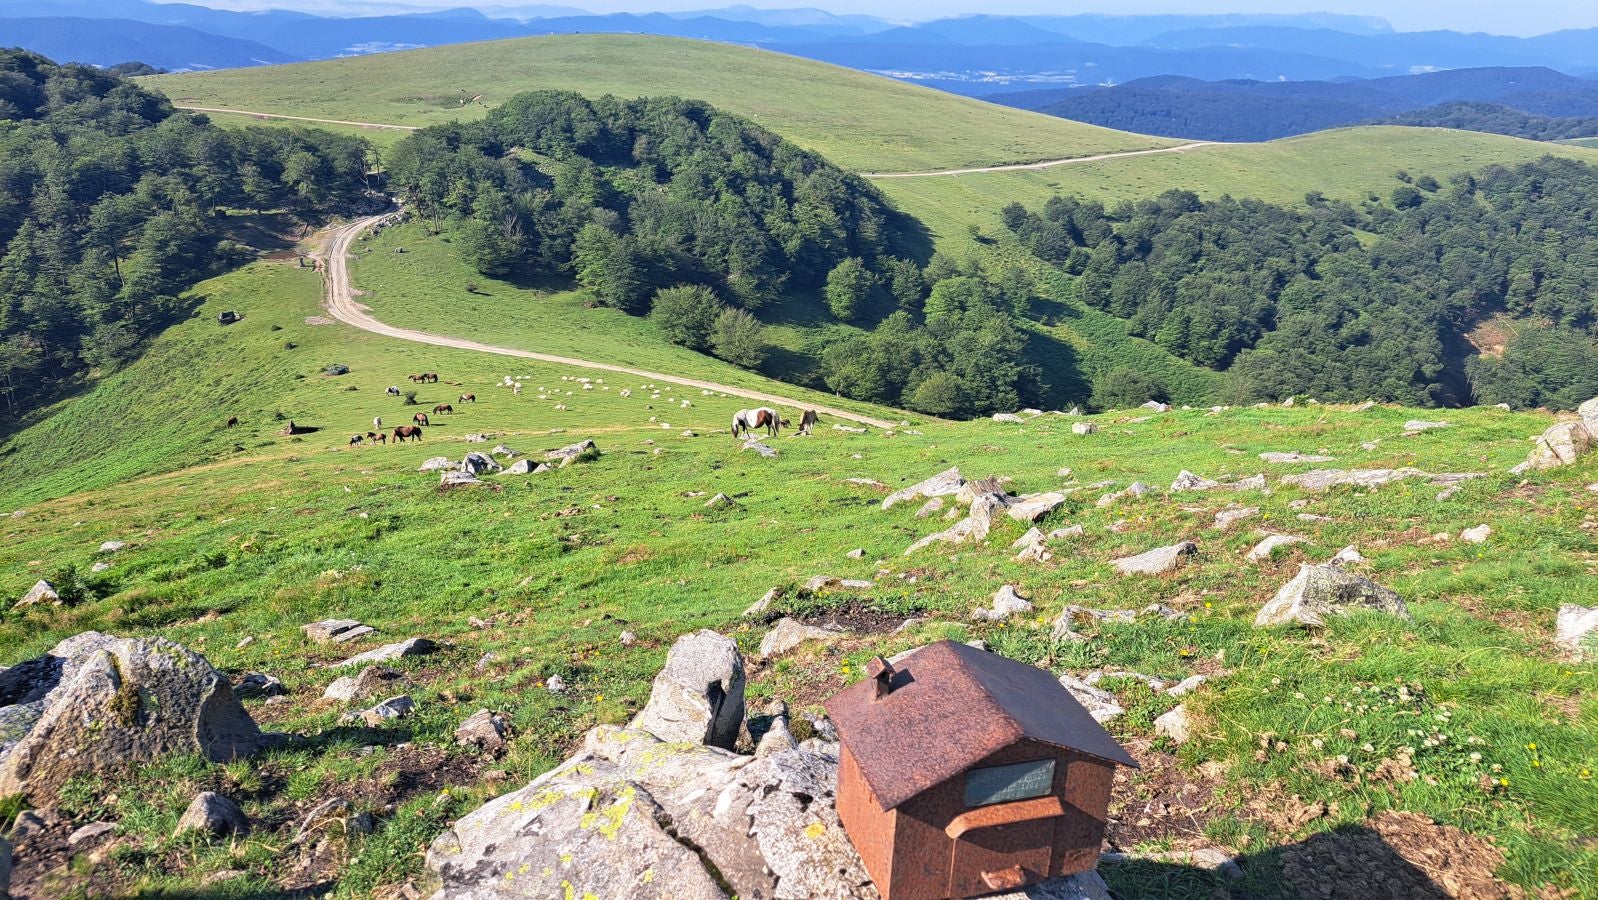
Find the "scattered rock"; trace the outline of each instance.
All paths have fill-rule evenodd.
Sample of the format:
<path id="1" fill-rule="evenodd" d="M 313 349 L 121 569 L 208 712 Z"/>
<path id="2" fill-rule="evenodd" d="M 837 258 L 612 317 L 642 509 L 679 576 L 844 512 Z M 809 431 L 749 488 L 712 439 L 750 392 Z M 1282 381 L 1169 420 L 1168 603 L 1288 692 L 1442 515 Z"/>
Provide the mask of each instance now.
<path id="1" fill-rule="evenodd" d="M 769 621 L 773 605 L 784 596 L 784 589 L 779 586 L 771 589 L 757 601 L 743 611 L 742 617 L 762 621 Z"/>
<path id="2" fill-rule="evenodd" d="M 1016 521 L 1029 522 L 1037 522 L 1063 505 L 1066 499 L 1064 494 L 1056 492 L 1046 492 L 1023 496 L 1009 503 L 1006 508 L 1007 514 Z"/>
<path id="3" fill-rule="evenodd" d="M 846 552 L 846 557 L 852 559 L 863 559 L 865 552 L 863 548 L 856 548 Z"/>
<path id="4" fill-rule="evenodd" d="M 1334 457 L 1325 455 L 1306 454 L 1295 452 L 1265 452 L 1259 454 L 1259 458 L 1266 462 L 1274 464 L 1314 463 L 1328 463 L 1334 461 Z"/>
<path id="5" fill-rule="evenodd" d="M 893 493 L 882 500 L 881 507 L 885 511 L 900 503 L 911 501 L 922 497 L 934 499 L 957 494 L 966 483 L 957 467 L 952 467 L 913 485 Z M 940 499 L 938 509 L 943 505 Z"/>
<path id="6" fill-rule="evenodd" d="M 869 488 L 873 490 L 884 491 L 888 489 L 887 485 L 877 480 L 868 478 L 858 477 L 845 478 L 846 483 Z"/>
<path id="7" fill-rule="evenodd" d="M 1566 422 L 1550 426 L 1535 442 L 1534 447 L 1526 461 L 1511 469 L 1512 474 L 1523 474 L 1528 471 L 1550 469 L 1570 464 L 1590 451 L 1594 445 L 1593 435 L 1587 426 L 1580 422 Z"/>
<path id="8" fill-rule="evenodd" d="M 227 797 L 211 791 L 204 791 L 197 794 L 177 823 L 175 834 L 197 831 L 210 835 L 246 834 L 249 826 L 247 818 L 237 803 Z"/>
<path id="9" fill-rule="evenodd" d="M 760 658 L 767 659 L 782 655 L 809 641 L 833 642 L 845 636 L 844 631 L 807 625 L 787 616 L 778 620 L 762 641 L 759 650 Z"/>
<path id="10" fill-rule="evenodd" d="M 932 498 L 920 507 L 915 514 L 917 518 L 925 518 L 942 510 L 945 504 L 943 498 Z"/>
<path id="11" fill-rule="evenodd" d="M 1102 509 L 1124 499 L 1141 497 L 1156 492 L 1156 488 L 1136 480 L 1126 488 L 1120 491 L 1103 495 L 1096 501 L 1096 505 Z"/>
<path id="12" fill-rule="evenodd" d="M 1324 626 L 1326 615 L 1343 613 L 1355 609 L 1369 609 L 1408 619 L 1410 614 L 1398 594 L 1363 577 L 1349 572 L 1339 566 L 1301 564 L 1298 574 L 1280 589 L 1273 598 L 1258 612 L 1254 625 L 1260 627 L 1291 623 L 1314 627 Z"/>
<path id="13" fill-rule="evenodd" d="M 1180 567 L 1184 558 L 1196 552 L 1197 546 L 1192 542 L 1185 541 L 1174 545 L 1154 549 L 1134 556 L 1112 560 L 1111 563 L 1117 572 L 1124 575 L 1141 574 L 1154 575 L 1170 573 Z"/>
<path id="14" fill-rule="evenodd" d="M 1261 562 L 1269 559 L 1277 548 L 1302 543 L 1307 543 L 1306 539 L 1295 535 L 1279 534 L 1269 534 L 1247 553 L 1247 559 L 1252 562 Z"/>
<path id="15" fill-rule="evenodd" d="M 505 473 L 522 475 L 531 474 L 538 474 L 550 471 L 550 467 L 542 463 L 535 463 L 531 460 L 525 458 L 516 461 L 505 469 Z"/>
<path id="16" fill-rule="evenodd" d="M 629 630 L 624 630 L 619 634 L 618 639 L 622 646 L 630 646 L 637 642 L 637 637 L 635 633 Z"/>
<path id="17" fill-rule="evenodd" d="M 649 701 L 631 723 L 631 728 L 640 729 L 670 743 L 688 742 L 730 749 L 736 741 L 744 718 L 745 677 L 743 660 L 734 640 L 706 629 L 681 636 L 674 642 L 663 668 L 654 679 Z"/>
<path id="18" fill-rule="evenodd" d="M 1072 537 L 1079 537 L 1085 534 L 1083 526 L 1078 524 L 1051 530 L 1047 535 L 1048 540 L 1057 540 Z"/>
<path id="19" fill-rule="evenodd" d="M 1207 676 L 1200 674 L 1189 677 L 1164 691 L 1167 696 L 1174 697 L 1184 697 L 1208 681 Z"/>
<path id="20" fill-rule="evenodd" d="M 996 413 L 991 416 L 993 421 L 1004 423 L 1022 423 L 1027 421 L 1020 416 L 1012 413 Z"/>
<path id="21" fill-rule="evenodd" d="M 1076 422 L 1071 424 L 1071 430 L 1074 435 L 1084 436 L 1094 434 L 1098 432 L 1098 426 L 1091 422 Z"/>
<path id="22" fill-rule="evenodd" d="M 1437 421 L 1415 420 L 1412 419 L 1405 422 L 1403 427 L 1406 432 L 1419 432 L 1428 430 L 1452 427 L 1450 422 L 1442 421 Z"/>
<path id="23" fill-rule="evenodd" d="M 21 608 L 36 605 L 42 603 L 60 603 L 60 595 L 52 584 L 45 580 L 40 580 L 16 603 L 14 608 Z"/>
<path id="24" fill-rule="evenodd" d="M 568 689 L 563 677 L 558 674 L 552 674 L 545 682 L 545 687 L 548 692 L 556 694 L 563 693 Z"/>
<path id="25" fill-rule="evenodd" d="M 360 721 L 369 727 L 380 727 L 390 721 L 408 717 L 415 711 L 415 702 L 407 695 L 400 695 L 385 700 L 359 713 L 346 714 L 341 720 L 347 722 Z"/>
<path id="26" fill-rule="evenodd" d="M 767 458 L 774 458 L 778 456 L 778 452 L 775 449 L 755 438 L 751 437 L 744 442 L 741 449 L 744 450 L 752 450 L 762 457 Z"/>
<path id="27" fill-rule="evenodd" d="M 86 632 L 58 643 L 48 654 L 0 672 L 0 695 L 16 705 L 0 707 L 0 722 L 8 723 L 6 739 L 0 746 L 0 796 L 25 793 L 34 803 L 48 803 L 65 783 L 80 775 L 106 776 L 145 765 L 173 753 L 191 753 L 215 762 L 236 761 L 269 743 L 232 692 L 229 682 L 202 656 L 165 639 L 119 639 L 95 632 Z"/>
<path id="28" fill-rule="evenodd" d="M 467 718 L 456 730 L 454 734 L 457 744 L 476 748 L 495 755 L 501 752 L 508 746 L 506 738 L 509 731 L 509 721 L 505 716 L 483 708 Z"/>
<path id="29" fill-rule="evenodd" d="M 400 673 L 377 666 L 367 666 L 354 676 L 344 676 L 334 680 L 324 691 L 323 698 L 346 703 L 369 698 L 385 692 L 388 684 L 400 678 Z"/>
<path id="30" fill-rule="evenodd" d="M 1316 470 L 1304 473 L 1282 476 L 1281 482 L 1315 492 L 1322 492 L 1336 486 L 1345 485 L 1368 488 L 1375 488 L 1408 478 L 1422 478 L 1435 485 L 1450 486 L 1468 479 L 1483 477 L 1480 473 L 1446 473 L 1432 474 L 1413 468 L 1405 467 L 1397 469 Z"/>
<path id="31" fill-rule="evenodd" d="M 387 661 L 430 653 L 437 649 L 437 644 L 428 638 L 414 637 L 400 642 L 392 643 L 329 665 L 328 668 L 339 668 Z"/>
<path id="32" fill-rule="evenodd" d="M 470 473 L 462 471 L 443 471 L 440 478 L 440 486 L 444 489 L 449 489 L 461 487 L 483 485 L 483 482 Z"/>
<path id="33" fill-rule="evenodd" d="M 497 457 L 502 456 L 506 458 L 514 458 L 523 455 L 519 452 L 503 444 L 498 444 L 490 452 L 490 454 Z"/>
<path id="34" fill-rule="evenodd" d="M 489 455 L 476 451 L 469 451 L 460 463 L 459 471 L 473 475 L 480 475 L 501 470 L 504 467 Z"/>
<path id="35" fill-rule="evenodd" d="M 358 621 L 350 619 L 327 619 L 301 626 L 305 636 L 316 644 L 339 643 L 347 643 L 372 633 L 376 630 Z"/>
<path id="36" fill-rule="evenodd" d="M 417 471 L 424 473 L 438 471 L 442 471 L 451 468 L 453 465 L 447 456 L 438 456 L 427 459 L 419 466 Z"/>
<path id="37" fill-rule="evenodd" d="M 1557 613 L 1555 642 L 1567 648 L 1578 658 L 1585 658 L 1598 655 L 1598 607 L 1588 608 L 1573 604 L 1563 604 Z"/>
<path id="38" fill-rule="evenodd" d="M 1200 477 L 1189 471 L 1183 469 L 1173 482 L 1170 489 L 1173 492 L 1212 490 L 1221 486 L 1219 482 Z"/>
<path id="39" fill-rule="evenodd" d="M 1168 412 L 1171 408 L 1167 403 L 1151 400 L 1142 404 L 1140 408 L 1147 409 L 1157 412 Z"/>
<path id="40" fill-rule="evenodd" d="M 1465 529 L 1460 533 L 1460 539 L 1468 543 L 1477 544 L 1481 544 L 1486 542 L 1493 532 L 1493 530 L 1488 524 L 1481 524 L 1476 527 Z"/>
<path id="41" fill-rule="evenodd" d="M 863 434 L 867 433 L 867 429 L 862 427 L 847 426 L 840 424 L 834 424 L 832 430 L 856 434 Z"/>
<path id="42" fill-rule="evenodd" d="M 91 845 L 111 836 L 117 830 L 117 824 L 110 822 L 95 822 L 80 827 L 73 831 L 67 838 L 67 844 L 69 848 L 78 849 Z"/>
<path id="43" fill-rule="evenodd" d="M 590 461 L 600 457 L 601 452 L 592 439 L 586 439 L 580 442 L 553 451 L 549 451 L 544 455 L 547 461 L 559 463 L 557 467 L 562 468 L 572 464 Z"/>
<path id="44" fill-rule="evenodd" d="M 718 510 L 729 508 L 737 504 L 735 500 L 723 493 L 717 493 L 704 503 L 705 508 Z"/>
<path id="45" fill-rule="evenodd" d="M 102 560 L 94 562 L 91 566 L 90 571 L 95 574 L 111 570 L 111 563 Z"/>
<path id="46" fill-rule="evenodd" d="M 1348 545 L 1339 551 L 1333 558 L 1332 562 L 1339 564 L 1351 564 L 1365 562 L 1366 558 L 1362 555 L 1356 545 Z"/>
<path id="47" fill-rule="evenodd" d="M 1153 720 L 1156 734 L 1167 738 L 1179 745 L 1187 742 L 1190 736 L 1190 723 L 1184 704 L 1180 704 Z"/>
<path id="48" fill-rule="evenodd" d="M 353 833 L 370 833 L 375 827 L 375 822 L 369 813 L 354 813 L 350 802 L 344 798 L 334 797 L 313 807 L 302 819 L 291 842 L 297 846 L 317 834 L 327 832 L 341 836 Z"/>
<path id="49" fill-rule="evenodd" d="M 1033 611 L 1033 604 L 1017 593 L 1014 587 L 1006 584 L 995 593 L 989 608 L 978 608 L 971 613 L 972 619 L 978 621 L 1002 621 L 1014 615 Z"/>
<path id="50" fill-rule="evenodd" d="M 827 575 L 816 575 L 807 580 L 801 589 L 800 594 L 808 596 L 818 594 L 826 591 L 845 590 L 869 590 L 872 586 L 872 582 L 864 579 L 845 579 L 837 576 Z"/>
<path id="51" fill-rule="evenodd" d="M 280 681 L 276 677 L 262 673 L 252 672 L 244 674 L 233 688 L 234 695 L 240 699 L 255 698 L 264 698 L 284 695 L 286 691 Z"/>
<path id="52" fill-rule="evenodd" d="M 1067 674 L 1060 676 L 1059 681 L 1090 714 L 1096 721 L 1102 724 L 1119 716 L 1125 711 L 1114 694 Z"/>
<path id="53" fill-rule="evenodd" d="M 1261 510 L 1257 507 L 1232 507 L 1218 511 L 1215 515 L 1214 527 L 1221 530 L 1225 530 L 1240 520 L 1258 515 Z"/>

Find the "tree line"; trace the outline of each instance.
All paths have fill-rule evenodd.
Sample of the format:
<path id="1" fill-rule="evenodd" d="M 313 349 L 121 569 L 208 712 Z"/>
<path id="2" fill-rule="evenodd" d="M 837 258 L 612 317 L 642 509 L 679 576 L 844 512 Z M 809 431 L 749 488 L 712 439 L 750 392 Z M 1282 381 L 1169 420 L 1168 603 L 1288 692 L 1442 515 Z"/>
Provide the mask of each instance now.
<path id="1" fill-rule="evenodd" d="M 58 65 L 34 53 L 0 50 L 0 343 L 0 396 L 15 412 L 45 398 L 91 368 L 113 369 L 134 357 L 145 339 L 185 312 L 179 294 L 198 280 L 249 257 L 254 251 L 225 237 L 231 210 L 284 210 L 306 219 L 364 192 L 366 143 L 321 131 L 266 128 L 223 130 L 202 116 L 179 113 L 163 98 L 116 74 L 77 64 Z"/>
<path id="2" fill-rule="evenodd" d="M 925 267 L 897 252 L 901 220 L 869 183 L 745 120 L 698 101 L 667 97 L 589 99 L 570 92 L 542 91 L 516 95 L 479 122 L 438 125 L 409 135 L 387 155 L 390 186 L 432 231 L 447 231 L 480 273 L 513 279 L 570 278 L 605 305 L 653 318 L 670 341 L 755 369 L 769 357 L 760 316 L 787 304 L 820 301 L 832 319 L 869 328 L 820 347 L 820 378 L 830 389 L 847 396 L 959 417 L 1015 407 L 1019 397 L 1033 393 L 1038 373 L 1019 362 L 1024 342 L 1010 315 L 1011 300 L 973 271 L 940 259 Z"/>
<path id="3" fill-rule="evenodd" d="M 1201 366 L 1230 373 L 1235 398 L 1272 400 L 1306 395 L 1335 400 L 1379 399 L 1417 405 L 1478 402 L 1566 406 L 1598 391 L 1598 225 L 1591 212 L 1598 200 L 1598 168 L 1550 156 L 1536 162 L 1456 176 L 1446 184 L 1401 172 L 1389 197 L 1370 196 L 1357 205 L 1310 194 L 1303 209 L 1225 197 L 1207 202 L 1187 191 L 1169 191 L 1155 199 L 1107 207 L 1097 202 L 1057 196 L 1036 213 L 1013 203 L 1001 212 L 1006 226 L 1032 253 L 1072 275 L 1079 301 L 1127 320 L 1131 332 Z M 1501 355 L 1476 353 L 1467 342 L 1474 327 L 1497 316 L 1516 323 L 1516 336 Z"/>

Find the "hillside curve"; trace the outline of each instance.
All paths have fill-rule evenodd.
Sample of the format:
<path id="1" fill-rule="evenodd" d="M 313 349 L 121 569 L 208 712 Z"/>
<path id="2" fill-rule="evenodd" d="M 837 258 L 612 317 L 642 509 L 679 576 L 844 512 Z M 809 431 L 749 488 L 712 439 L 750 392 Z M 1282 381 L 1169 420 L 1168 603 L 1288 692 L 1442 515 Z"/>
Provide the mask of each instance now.
<path id="1" fill-rule="evenodd" d="M 712 391 L 770 404 L 815 410 L 819 414 L 884 429 L 896 427 L 897 423 L 765 392 L 593 361 L 504 347 L 389 325 L 374 318 L 368 308 L 358 303 L 347 265 L 351 243 L 361 234 L 392 213 L 385 213 L 366 217 L 329 229 L 319 254 L 324 263 L 325 307 L 333 318 L 355 328 L 394 339 L 627 375 L 647 380 Z"/>

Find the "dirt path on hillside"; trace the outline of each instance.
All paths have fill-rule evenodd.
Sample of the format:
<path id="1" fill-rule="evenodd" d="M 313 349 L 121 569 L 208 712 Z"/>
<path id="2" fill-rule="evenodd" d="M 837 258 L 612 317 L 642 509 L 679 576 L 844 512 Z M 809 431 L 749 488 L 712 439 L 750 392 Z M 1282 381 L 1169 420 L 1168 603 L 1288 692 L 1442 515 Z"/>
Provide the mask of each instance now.
<path id="1" fill-rule="evenodd" d="M 263 118 L 349 126 L 383 130 L 416 131 L 420 126 L 410 126 L 308 117 L 223 108 L 215 108 L 174 104 L 174 108 L 191 111 L 244 115 Z"/>
<path id="2" fill-rule="evenodd" d="M 368 308 L 357 302 L 347 266 L 350 246 L 357 237 L 389 214 L 365 217 L 329 230 L 320 254 L 323 260 L 326 289 L 325 305 L 331 315 L 340 321 L 365 331 L 401 340 L 628 375 L 650 381 L 714 391 L 763 403 L 802 409 L 814 409 L 819 414 L 885 429 L 896 427 L 896 423 L 778 395 L 701 380 L 677 377 L 659 373 L 579 359 L 497 346 L 388 325 L 375 319 Z"/>
<path id="3" fill-rule="evenodd" d="M 971 168 L 901 173 L 862 173 L 862 177 L 875 179 L 898 178 L 916 178 L 1048 169 L 1054 167 L 1168 153 L 1180 153 L 1199 148 L 1218 145 L 1223 142 L 1205 141 L 1197 141 L 1175 146 L 1143 150 L 1117 152 L 1023 164 L 1010 164 Z"/>

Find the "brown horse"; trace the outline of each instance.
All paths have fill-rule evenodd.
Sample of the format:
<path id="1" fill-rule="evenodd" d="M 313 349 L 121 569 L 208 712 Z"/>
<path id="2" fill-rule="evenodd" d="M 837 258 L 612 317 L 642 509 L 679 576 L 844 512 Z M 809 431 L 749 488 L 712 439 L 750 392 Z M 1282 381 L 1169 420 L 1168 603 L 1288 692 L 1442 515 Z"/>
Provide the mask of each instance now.
<path id="1" fill-rule="evenodd" d="M 427 382 L 436 383 L 439 381 L 439 377 L 438 373 L 424 373 L 421 377 L 423 381 Z"/>
<path id="2" fill-rule="evenodd" d="M 367 432 L 366 437 L 367 441 L 374 444 L 381 443 L 386 443 L 386 432 Z"/>
<path id="3" fill-rule="evenodd" d="M 402 425 L 396 426 L 393 430 L 393 440 L 397 443 L 402 443 L 408 439 L 420 442 L 422 435 L 422 430 L 419 426 Z"/>
<path id="4" fill-rule="evenodd" d="M 438 404 L 433 409 L 433 414 L 453 414 L 453 407 L 449 404 Z"/>
<path id="5" fill-rule="evenodd" d="M 426 413 L 418 412 L 413 415 L 413 421 L 416 425 L 423 426 L 430 426 L 430 421 Z"/>
<path id="6" fill-rule="evenodd" d="M 476 403 L 476 398 L 474 393 L 466 393 L 460 395 L 457 402 L 463 402 L 461 403 L 469 402 Z"/>
<path id="7" fill-rule="evenodd" d="M 818 417 L 816 411 L 812 409 L 807 409 L 802 413 L 798 433 L 804 435 L 810 435 L 812 427 L 818 423 Z"/>
<path id="8" fill-rule="evenodd" d="M 410 374 L 406 377 L 413 383 L 422 382 L 426 381 L 427 376 L 424 374 Z"/>

